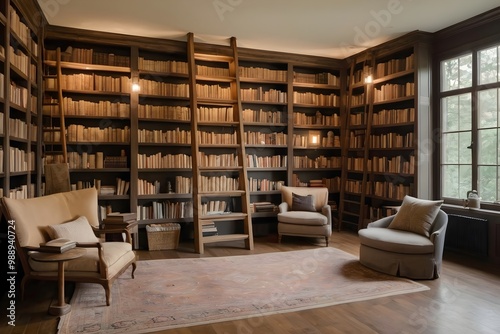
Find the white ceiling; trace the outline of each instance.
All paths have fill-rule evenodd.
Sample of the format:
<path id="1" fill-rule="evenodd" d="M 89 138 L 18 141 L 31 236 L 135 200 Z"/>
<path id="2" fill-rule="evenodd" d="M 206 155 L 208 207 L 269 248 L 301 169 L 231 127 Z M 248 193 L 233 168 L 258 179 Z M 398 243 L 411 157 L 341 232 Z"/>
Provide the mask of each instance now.
<path id="1" fill-rule="evenodd" d="M 314 0 L 121 0 L 38 0 L 49 24 L 53 25 L 185 41 L 187 32 L 193 32 L 197 41 L 215 44 L 228 44 L 228 37 L 235 36 L 239 47 L 332 57 L 341 59 L 370 47 L 415 30 L 434 32 L 499 6 L 500 0 Z"/>

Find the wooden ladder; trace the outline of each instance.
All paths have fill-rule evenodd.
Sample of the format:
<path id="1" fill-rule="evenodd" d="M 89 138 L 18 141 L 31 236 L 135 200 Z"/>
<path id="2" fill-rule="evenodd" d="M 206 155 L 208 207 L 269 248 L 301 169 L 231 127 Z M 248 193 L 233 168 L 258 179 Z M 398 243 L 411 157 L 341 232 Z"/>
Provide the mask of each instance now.
<path id="1" fill-rule="evenodd" d="M 44 88 L 43 111 L 44 121 L 48 121 L 49 125 L 44 122 L 43 129 L 43 138 L 51 138 L 48 144 L 44 144 L 44 156 L 45 164 L 54 163 L 68 163 L 66 136 L 65 115 L 63 104 L 61 59 L 61 50 L 57 47 L 56 54 L 56 61 L 45 61 L 45 69 L 43 77 L 44 81 Z M 47 89 L 47 82 L 52 82 L 57 92 L 57 99 L 47 92 L 53 89 Z M 59 125 L 54 125 L 54 118 L 59 118 Z M 47 132 L 51 136 L 45 136 Z M 55 147 L 61 148 L 56 151 Z"/>
<path id="2" fill-rule="evenodd" d="M 218 55 L 195 53 L 194 33 L 188 33 L 188 59 L 190 83 L 190 91 L 191 121 L 193 177 L 193 209 L 195 252 L 204 254 L 204 245 L 208 243 L 243 240 L 245 244 L 245 248 L 250 250 L 254 248 L 246 161 L 244 133 L 240 88 L 237 47 L 235 37 L 230 38 L 231 55 Z M 200 127 L 208 129 L 220 129 L 234 133 L 237 144 L 208 145 L 200 143 L 199 133 Z M 206 185 L 202 184 L 204 177 L 222 177 L 226 175 L 232 177 L 238 175 L 238 190 L 208 191 Z M 202 161 L 201 156 L 202 152 L 212 153 L 225 152 L 234 152 L 237 166 L 233 167 L 223 167 L 215 165 L 206 166 Z M 233 112 L 233 121 L 224 121 L 220 119 L 213 121 L 201 121 L 198 110 L 200 106 L 212 108 L 230 108 Z M 231 98 L 223 97 L 200 97 L 197 88 L 198 83 L 204 84 L 206 83 L 224 85 L 229 84 Z M 229 77 L 202 77 L 197 75 L 197 62 L 225 67 L 229 69 Z M 230 211 L 213 214 L 203 212 L 203 204 L 212 201 L 228 200 Z M 217 228 L 222 227 L 229 228 L 236 231 L 230 233 L 206 236 L 203 232 L 203 226 L 217 222 Z"/>
<path id="3" fill-rule="evenodd" d="M 359 84 L 355 86 L 354 79 L 356 65 L 359 64 L 358 59 L 353 58 L 350 69 L 350 73 L 348 77 L 348 92 L 346 104 L 346 115 L 343 126 L 345 130 L 344 134 L 342 152 L 342 164 L 341 191 L 339 211 L 339 219 L 338 230 L 340 231 L 346 215 L 357 215 L 357 230 L 363 226 L 363 222 L 365 218 L 365 205 L 368 179 L 368 149 L 372 111 L 372 105 L 371 101 L 373 92 L 373 88 L 371 84 L 364 83 L 364 89 L 363 113 L 364 121 L 362 126 L 357 128 L 351 124 L 350 118 L 353 105 L 352 100 L 354 89 L 359 88 Z M 363 149 L 358 152 L 357 158 L 363 158 L 362 174 L 361 179 L 361 192 L 359 195 L 359 201 L 351 199 L 346 196 L 346 192 L 347 182 L 349 178 L 349 172 L 348 158 L 353 156 L 349 147 L 351 131 L 358 131 L 364 133 L 364 140 Z M 364 55 L 365 59 L 361 61 L 363 70 L 368 67 L 372 67 L 371 59 L 368 55 Z M 359 212 L 353 212 L 352 207 L 358 206 Z"/>

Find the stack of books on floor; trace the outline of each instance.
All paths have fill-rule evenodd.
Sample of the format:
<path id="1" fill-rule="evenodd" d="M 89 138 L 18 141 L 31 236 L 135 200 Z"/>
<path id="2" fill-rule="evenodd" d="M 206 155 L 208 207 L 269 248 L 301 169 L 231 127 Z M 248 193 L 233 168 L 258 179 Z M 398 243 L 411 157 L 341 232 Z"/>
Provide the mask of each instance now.
<path id="1" fill-rule="evenodd" d="M 67 251 L 76 247 L 76 242 L 68 239 L 62 238 L 58 238 L 49 241 L 45 243 L 40 243 L 40 248 L 38 249 L 42 252 L 63 253 Z"/>
<path id="2" fill-rule="evenodd" d="M 214 222 L 206 222 L 208 223 L 203 223 L 202 228 L 202 235 L 205 236 L 211 236 L 218 235 L 218 232 L 217 227 Z"/>

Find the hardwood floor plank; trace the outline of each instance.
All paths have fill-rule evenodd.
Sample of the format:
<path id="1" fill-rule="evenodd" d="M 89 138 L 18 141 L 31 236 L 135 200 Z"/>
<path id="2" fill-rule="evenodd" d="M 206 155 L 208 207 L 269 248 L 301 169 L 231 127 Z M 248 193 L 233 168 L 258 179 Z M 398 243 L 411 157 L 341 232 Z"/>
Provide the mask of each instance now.
<path id="1" fill-rule="evenodd" d="M 419 282 L 429 287 L 428 291 L 419 292 L 296 312 L 168 330 L 157 333 L 178 334 L 225 334 L 229 333 L 256 334 L 264 333 L 291 334 L 345 333 L 497 333 L 500 326 L 500 268 L 490 263 L 456 254 L 445 252 L 442 274 L 438 280 L 423 280 Z M 275 235 L 255 238 L 255 250 L 247 251 L 240 242 L 207 245 L 204 255 L 194 254 L 192 242 L 182 242 L 177 250 L 148 251 L 142 250 L 137 251 L 138 260 L 245 255 L 324 247 L 320 239 L 287 237 L 279 244 Z M 0 319 L 0 330 L 1 334 L 55 333 L 58 321 L 57 317 L 48 315 L 47 311 L 51 301 L 58 295 L 55 282 L 30 281 L 27 286 L 26 300 L 17 304 L 16 327 L 8 326 L 6 318 Z M 330 245 L 357 256 L 359 252 L 359 243 L 357 234 L 350 232 L 335 232 Z M 75 285 L 67 284 L 68 288 L 66 295 L 70 296 Z M 5 295 L 1 302 L 2 308 L 6 309 L 7 299 Z"/>

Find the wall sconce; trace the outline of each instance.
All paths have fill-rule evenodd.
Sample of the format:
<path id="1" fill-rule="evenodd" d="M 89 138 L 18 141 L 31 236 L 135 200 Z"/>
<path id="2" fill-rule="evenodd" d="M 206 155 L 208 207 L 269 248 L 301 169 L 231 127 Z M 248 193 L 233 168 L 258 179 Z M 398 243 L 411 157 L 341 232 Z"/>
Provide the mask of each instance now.
<path id="1" fill-rule="evenodd" d="M 140 90 L 140 86 L 139 84 L 135 82 L 136 83 L 132 83 L 132 91 L 135 92 L 139 92 Z"/>
<path id="2" fill-rule="evenodd" d="M 321 135 L 319 131 L 310 131 L 309 134 L 309 138 L 308 143 L 309 147 L 319 147 L 321 143 Z"/>
<path id="3" fill-rule="evenodd" d="M 369 84 L 373 82 L 373 78 L 372 69 L 370 67 L 366 67 L 364 72 L 365 76 L 364 82 L 365 84 Z"/>

